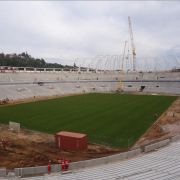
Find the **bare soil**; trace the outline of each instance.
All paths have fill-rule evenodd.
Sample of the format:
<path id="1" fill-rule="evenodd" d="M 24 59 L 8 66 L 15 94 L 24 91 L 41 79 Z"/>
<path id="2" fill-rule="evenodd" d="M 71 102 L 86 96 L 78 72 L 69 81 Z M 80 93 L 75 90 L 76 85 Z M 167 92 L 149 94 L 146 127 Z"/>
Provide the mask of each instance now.
<path id="1" fill-rule="evenodd" d="M 0 106 L 4 106 L 16 104 L 26 103 L 31 102 L 44 100 L 51 99 L 53 99 L 58 98 L 71 96 L 83 94 L 85 93 L 80 93 L 78 94 L 73 94 L 61 95 L 47 96 L 39 97 L 35 97 L 27 99 L 15 100 L 11 100 L 7 103 L 3 105 L 0 105 Z"/>
<path id="2" fill-rule="evenodd" d="M 8 169 L 12 169 L 20 167 L 25 167 L 42 166 L 47 165 L 48 161 L 51 160 L 53 165 L 61 162 L 60 160 L 63 155 L 65 158 L 69 159 L 71 158 L 73 162 L 103 157 L 123 152 L 123 150 L 115 149 L 109 147 L 105 147 L 96 145 L 88 144 L 88 149 L 80 152 L 63 150 L 55 147 L 55 135 L 48 134 L 27 130 L 22 130 L 18 133 L 14 131 L 7 129 L 10 128 L 6 125 L 0 124 L 0 139 L 4 138 L 7 142 L 6 150 L 4 150 L 2 145 L 0 145 L 0 169 L 4 168 Z"/>

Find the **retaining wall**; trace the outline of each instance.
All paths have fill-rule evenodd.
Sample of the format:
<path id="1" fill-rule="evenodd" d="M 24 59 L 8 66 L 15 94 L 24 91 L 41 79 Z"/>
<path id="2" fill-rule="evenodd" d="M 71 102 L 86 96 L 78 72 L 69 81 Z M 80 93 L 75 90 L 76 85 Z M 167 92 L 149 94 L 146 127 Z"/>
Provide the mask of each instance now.
<path id="1" fill-rule="evenodd" d="M 20 168 L 15 168 L 15 176 L 29 175 L 40 174 L 47 173 L 48 171 L 48 167 L 46 166 L 37 166 L 39 167 L 34 167 Z M 54 166 L 53 164 L 52 166 Z M 55 172 L 54 170 L 53 172 Z"/>
<path id="2" fill-rule="evenodd" d="M 145 145 L 145 149 L 144 152 L 147 153 L 145 152 L 150 152 L 151 151 L 159 148 L 165 146 L 169 144 L 169 139 L 162 141 L 157 143 L 146 146 Z"/>
<path id="3" fill-rule="evenodd" d="M 112 162 L 119 161 L 134 157 L 135 156 L 140 154 L 142 150 L 140 148 L 134 150 L 119 154 L 95 159 L 77 162 L 71 163 L 69 165 L 69 170 L 81 169 L 82 168 L 94 166 L 98 165 L 107 164 Z M 29 175 L 39 174 L 43 174 L 48 172 L 48 167 L 46 166 L 38 166 L 40 167 L 35 167 L 19 168 L 15 168 L 15 174 L 16 176 Z M 148 152 L 161 147 L 165 146 L 169 144 L 169 139 L 163 141 L 147 146 L 145 146 L 145 148 L 144 152 Z M 58 172 L 62 171 L 61 164 L 51 165 L 51 172 Z M 0 169 L 0 177 L 5 177 L 6 175 L 6 169 Z M 179 140 L 180 140 L 180 135 L 179 135 L 172 138 L 172 142 Z"/>
<path id="4" fill-rule="evenodd" d="M 180 135 L 173 137 L 172 138 L 172 142 L 174 142 L 180 140 Z"/>
<path id="5" fill-rule="evenodd" d="M 5 177 L 6 175 L 6 169 L 0 169 L 0 177 Z"/>
<path id="6" fill-rule="evenodd" d="M 134 150 L 127 152 L 111 156 L 105 157 L 89 160 L 77 162 L 71 163 L 69 165 L 69 170 L 73 170 L 78 169 L 95 166 L 117 161 L 122 160 L 129 158 L 131 158 L 141 153 L 141 149 L 137 149 L 135 150 Z M 15 168 L 15 174 L 16 176 L 29 175 L 39 174 L 43 174 L 48 172 L 48 167 L 46 166 L 38 166 L 40 167 L 35 167 L 19 168 Z M 61 164 L 57 164 L 55 165 L 51 165 L 51 172 L 58 172 L 62 171 Z M 6 176 L 6 171 L 5 174 Z M 4 177 L 4 174 L 3 175 Z"/>

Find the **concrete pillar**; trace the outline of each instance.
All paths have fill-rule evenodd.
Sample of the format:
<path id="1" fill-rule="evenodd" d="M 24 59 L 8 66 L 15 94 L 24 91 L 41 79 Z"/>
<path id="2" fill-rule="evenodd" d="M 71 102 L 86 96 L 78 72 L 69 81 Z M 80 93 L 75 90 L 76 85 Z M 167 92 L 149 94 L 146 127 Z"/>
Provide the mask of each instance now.
<path id="1" fill-rule="evenodd" d="M 26 68 L 24 68 L 24 71 L 26 71 Z"/>

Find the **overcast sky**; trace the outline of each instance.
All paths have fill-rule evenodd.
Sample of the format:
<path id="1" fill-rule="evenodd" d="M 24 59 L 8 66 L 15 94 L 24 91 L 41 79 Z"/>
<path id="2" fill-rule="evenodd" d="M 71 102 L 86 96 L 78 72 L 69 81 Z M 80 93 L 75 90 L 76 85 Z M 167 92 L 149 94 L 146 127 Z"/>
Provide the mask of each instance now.
<path id="1" fill-rule="evenodd" d="M 35 58 L 43 58 L 48 62 L 72 65 L 77 58 L 93 58 L 97 55 L 122 55 L 125 41 L 128 40 L 126 51 L 131 51 L 131 43 L 129 35 L 128 15 L 131 17 L 131 21 L 137 57 L 161 56 L 175 54 L 180 56 L 180 2 L 176 1 L 126 1 L 67 1 L 36 1 L 0 1 L 0 51 L 6 53 L 21 53 L 26 51 Z"/>

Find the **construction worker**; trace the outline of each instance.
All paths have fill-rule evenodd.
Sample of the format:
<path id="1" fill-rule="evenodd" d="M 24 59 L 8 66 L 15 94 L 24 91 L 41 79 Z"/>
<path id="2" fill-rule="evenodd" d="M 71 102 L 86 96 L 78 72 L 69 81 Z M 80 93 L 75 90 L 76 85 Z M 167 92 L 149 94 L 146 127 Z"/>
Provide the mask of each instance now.
<path id="1" fill-rule="evenodd" d="M 155 120 L 157 120 L 157 114 L 155 114 Z"/>
<path id="2" fill-rule="evenodd" d="M 64 155 L 63 157 L 62 155 L 61 162 L 61 164 L 63 160 L 65 163 L 65 160 Z"/>
<path id="3" fill-rule="evenodd" d="M 2 139 L 2 144 L 4 148 L 5 150 L 6 148 L 6 141 Z"/>
<path id="4" fill-rule="evenodd" d="M 64 171 L 65 167 L 65 162 L 63 161 L 61 162 L 62 166 L 62 171 Z"/>
<path id="5" fill-rule="evenodd" d="M 69 161 L 70 164 L 72 162 L 70 158 Z"/>
<path id="6" fill-rule="evenodd" d="M 68 168 L 68 160 L 66 158 L 65 164 L 66 168 L 65 166 L 67 172 Z"/>
<path id="7" fill-rule="evenodd" d="M 51 160 L 49 160 L 48 165 L 48 175 L 50 173 L 51 169 Z"/>
<path id="8" fill-rule="evenodd" d="M 175 117 L 174 110 L 172 115 L 174 116 L 172 117 Z"/>

